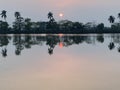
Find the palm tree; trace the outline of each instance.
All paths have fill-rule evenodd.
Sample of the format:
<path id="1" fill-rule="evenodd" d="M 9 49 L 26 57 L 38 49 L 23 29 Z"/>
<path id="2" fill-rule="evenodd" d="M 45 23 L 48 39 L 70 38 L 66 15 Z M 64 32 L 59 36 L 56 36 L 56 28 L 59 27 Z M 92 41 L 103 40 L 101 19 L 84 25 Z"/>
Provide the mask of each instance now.
<path id="1" fill-rule="evenodd" d="M 6 48 L 1 50 L 3 51 L 1 52 L 3 57 L 6 57 L 7 55 L 7 49 Z"/>
<path id="2" fill-rule="evenodd" d="M 115 17 L 111 15 L 108 19 L 108 20 L 110 23 L 114 23 L 115 21 Z"/>
<path id="3" fill-rule="evenodd" d="M 48 52 L 50 56 L 51 55 L 53 54 L 53 49 L 55 48 L 48 48 Z"/>
<path id="4" fill-rule="evenodd" d="M 118 13 L 118 17 L 120 20 L 120 13 Z"/>
<path id="5" fill-rule="evenodd" d="M 21 16 L 20 12 L 15 12 L 14 17 L 15 15 L 16 19 L 19 19 L 20 16 L 21 18 Z"/>
<path id="6" fill-rule="evenodd" d="M 7 17 L 6 13 L 8 12 L 4 10 L 2 10 L 1 14 L 0 14 L 3 19 L 4 17 L 5 21 Z"/>
<path id="7" fill-rule="evenodd" d="M 112 41 L 108 46 L 110 50 L 111 50 L 115 48 L 115 45 Z"/>
<path id="8" fill-rule="evenodd" d="M 53 17 L 50 21 L 50 22 L 54 22 L 55 20 Z"/>
<path id="9" fill-rule="evenodd" d="M 55 20 L 53 16 L 53 14 L 54 13 L 50 12 L 48 14 L 48 19 L 50 19 L 49 22 L 54 22 Z"/>
<path id="10" fill-rule="evenodd" d="M 24 22 L 23 23 L 24 19 L 23 16 L 22 18 L 20 12 L 15 12 L 14 15 L 16 19 L 15 18 L 15 22 L 13 22 L 13 28 L 16 30 L 21 31 L 19 30 L 23 29 L 24 24 L 23 26 Z"/>
<path id="11" fill-rule="evenodd" d="M 48 14 L 48 19 L 52 19 L 53 18 L 53 14 L 54 13 L 50 12 Z"/>

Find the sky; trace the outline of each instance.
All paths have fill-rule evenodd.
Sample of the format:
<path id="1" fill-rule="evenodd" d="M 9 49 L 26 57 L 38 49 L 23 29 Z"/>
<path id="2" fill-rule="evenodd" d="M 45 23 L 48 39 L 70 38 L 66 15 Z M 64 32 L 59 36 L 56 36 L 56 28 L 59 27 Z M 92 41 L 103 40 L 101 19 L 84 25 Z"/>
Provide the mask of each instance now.
<path id="1" fill-rule="evenodd" d="M 119 6 L 120 0 L 0 0 L 0 10 L 7 10 L 8 19 L 6 19 L 10 22 L 13 22 L 14 20 L 14 12 L 17 11 L 21 12 L 21 15 L 26 18 L 27 17 L 31 18 L 34 21 L 46 21 L 47 19 L 47 13 L 50 11 L 54 13 L 54 16 L 57 21 L 64 19 L 68 19 L 69 20 L 83 22 L 83 23 L 90 22 L 94 22 L 98 23 L 103 22 L 107 25 L 109 25 L 108 21 L 107 21 L 109 16 L 111 15 L 115 15 L 113 16 L 117 17 L 117 15 L 120 11 Z M 59 13 L 63 13 L 64 15 L 64 17 L 60 18 L 59 15 Z"/>

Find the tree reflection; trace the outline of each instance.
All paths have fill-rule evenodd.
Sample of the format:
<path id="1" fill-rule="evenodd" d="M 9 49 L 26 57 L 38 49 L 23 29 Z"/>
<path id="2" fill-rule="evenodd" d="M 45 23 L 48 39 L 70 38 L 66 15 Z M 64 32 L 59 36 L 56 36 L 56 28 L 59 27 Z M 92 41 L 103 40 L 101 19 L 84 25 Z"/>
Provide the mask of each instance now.
<path id="1" fill-rule="evenodd" d="M 118 47 L 118 51 L 120 54 L 120 47 Z"/>
<path id="2" fill-rule="evenodd" d="M 59 41 L 59 37 L 58 36 L 48 35 L 46 37 L 46 45 L 50 46 L 48 48 L 48 52 L 51 56 L 52 55 L 55 47 Z"/>
<path id="3" fill-rule="evenodd" d="M 6 48 L 1 50 L 3 51 L 1 52 L 3 57 L 6 57 L 7 55 L 7 49 Z"/>
<path id="4" fill-rule="evenodd" d="M 50 56 L 51 54 L 52 56 L 54 48 L 50 48 L 52 47 L 48 48 L 48 52 Z"/>
<path id="5" fill-rule="evenodd" d="M 115 47 L 114 40 L 114 36 L 112 36 L 110 37 L 111 41 L 108 46 L 110 50 L 113 50 Z"/>
<path id="6" fill-rule="evenodd" d="M 103 43 L 105 42 L 105 38 L 104 35 L 100 34 L 102 35 L 93 36 L 95 35 L 61 35 L 63 36 L 57 35 L 37 35 L 39 36 L 35 35 L 15 35 L 11 36 L 3 35 L 5 36 L 0 36 L 0 41 L 1 53 L 3 57 L 7 57 L 8 53 L 9 55 L 7 48 L 9 44 L 12 44 L 15 48 L 14 52 L 16 56 L 22 55 L 20 54 L 22 53 L 24 49 L 30 49 L 34 46 L 36 45 L 41 46 L 46 45 L 48 47 L 47 51 L 48 49 L 48 54 L 50 55 L 54 54 L 54 48 L 55 50 L 56 46 L 63 47 L 68 47 L 72 45 L 79 45 L 84 43 L 88 44 L 92 44 L 93 45 L 98 42 Z M 119 35 L 115 36 L 116 35 L 112 35 L 108 37 L 108 38 L 110 42 L 108 46 L 109 49 L 111 50 L 115 49 L 118 44 L 118 48 L 117 49 L 119 53 L 120 51 L 120 37 Z"/>
<path id="7" fill-rule="evenodd" d="M 30 49 L 31 47 L 31 36 L 27 35 L 23 38 L 25 38 L 25 44 L 24 42 L 25 48 Z"/>
<path id="8" fill-rule="evenodd" d="M 7 57 L 7 47 L 11 39 L 12 38 L 6 35 L 2 35 L 4 36 L 0 36 L 0 47 L 2 48 L 1 53 L 3 57 Z"/>
<path id="9" fill-rule="evenodd" d="M 112 41 L 108 46 L 110 50 L 113 50 L 115 47 L 115 45 Z"/>
<path id="10" fill-rule="evenodd" d="M 0 36 L 0 47 L 7 46 L 9 44 L 9 40 L 12 39 L 6 35 L 2 36 Z"/>
<path id="11" fill-rule="evenodd" d="M 13 38 L 13 44 L 14 44 L 16 49 L 15 50 L 15 54 L 17 55 L 21 55 L 21 52 L 24 48 L 23 44 L 24 46 L 24 43 L 21 36 L 20 35 L 16 36 L 16 34 Z"/>
<path id="12" fill-rule="evenodd" d="M 101 43 L 105 42 L 104 41 L 104 36 L 102 35 L 98 35 L 97 37 L 97 41 Z"/>

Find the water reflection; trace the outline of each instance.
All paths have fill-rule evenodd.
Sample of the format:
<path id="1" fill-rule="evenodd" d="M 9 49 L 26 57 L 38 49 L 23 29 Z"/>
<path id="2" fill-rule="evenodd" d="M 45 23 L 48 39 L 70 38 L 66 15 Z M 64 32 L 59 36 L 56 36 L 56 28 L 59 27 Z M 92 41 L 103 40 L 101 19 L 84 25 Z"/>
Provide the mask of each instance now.
<path id="1" fill-rule="evenodd" d="M 26 49 L 30 49 L 33 47 L 31 46 L 40 45 L 41 47 L 45 44 L 48 48 L 48 54 L 51 55 L 55 53 L 54 50 L 56 46 L 59 46 L 60 48 L 72 46 L 70 45 L 79 45 L 84 43 L 93 45 L 93 46 L 97 44 L 95 43 L 100 43 L 102 44 L 106 42 L 109 42 L 108 46 L 106 44 L 106 48 L 108 47 L 110 51 L 111 50 L 112 52 L 112 50 L 117 48 L 117 51 L 120 52 L 120 36 L 119 34 L 109 35 L 102 35 L 104 34 L 96 35 L 65 35 L 59 34 L 61 35 L 10 35 L 12 36 L 8 35 L 1 35 L 0 37 L 0 41 L 1 53 L 3 57 L 7 57 L 8 53 L 9 55 L 8 51 L 9 49 L 7 48 L 9 44 L 12 44 L 12 47 L 15 47 L 15 50 L 14 51 L 17 56 L 21 55 L 22 52 Z"/>

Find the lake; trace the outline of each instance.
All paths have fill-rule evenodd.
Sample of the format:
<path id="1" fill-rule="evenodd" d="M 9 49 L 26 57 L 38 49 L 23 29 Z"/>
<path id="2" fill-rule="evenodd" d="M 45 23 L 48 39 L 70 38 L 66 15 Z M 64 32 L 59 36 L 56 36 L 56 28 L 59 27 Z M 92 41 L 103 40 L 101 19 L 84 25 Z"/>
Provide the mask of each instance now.
<path id="1" fill-rule="evenodd" d="M 91 35 L 93 34 L 85 35 L 67 35 L 59 34 L 57 35 L 0 35 L 0 90 L 120 90 L 120 35 L 118 34 L 103 34 L 95 35 L 97 34 Z"/>

